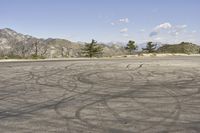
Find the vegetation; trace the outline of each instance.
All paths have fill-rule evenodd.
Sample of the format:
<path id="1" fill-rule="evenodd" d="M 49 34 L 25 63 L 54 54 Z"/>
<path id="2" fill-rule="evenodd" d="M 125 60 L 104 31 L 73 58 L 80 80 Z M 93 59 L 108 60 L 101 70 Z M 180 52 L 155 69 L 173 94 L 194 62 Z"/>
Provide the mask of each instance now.
<path id="1" fill-rule="evenodd" d="M 98 57 L 102 56 L 103 49 L 102 46 L 97 44 L 97 43 L 98 42 L 93 39 L 91 43 L 86 43 L 85 46 L 82 50 L 82 52 L 86 57 L 90 57 L 90 58 L 94 57 Z"/>
<path id="2" fill-rule="evenodd" d="M 0 59 L 35 59 L 54 58 L 58 58 L 65 57 L 63 58 L 74 57 L 82 57 L 84 56 L 92 58 L 93 57 L 103 57 L 122 56 L 126 57 L 126 54 L 134 54 L 138 48 L 135 41 L 130 40 L 125 47 L 120 43 L 119 44 L 113 43 L 106 44 L 102 43 L 98 43 L 94 40 L 90 43 L 86 43 L 85 45 L 81 42 L 71 42 L 67 40 L 63 39 L 51 39 L 53 38 L 45 39 L 40 39 L 30 36 L 21 34 L 14 31 L 10 29 L 0 29 Z M 152 42 L 148 42 L 145 48 L 142 49 L 142 51 L 137 51 L 137 55 L 141 56 L 145 53 L 153 53 L 152 56 L 156 56 L 156 53 L 173 53 L 196 54 L 200 54 L 200 46 L 187 42 L 183 42 L 179 44 L 175 44 L 159 45 Z M 144 47 L 141 43 L 140 47 Z"/>
<path id="3" fill-rule="evenodd" d="M 152 53 L 156 52 L 157 44 L 155 44 L 152 42 L 148 42 L 145 49 L 144 47 L 143 50 L 144 51 L 148 53 Z"/>
<path id="4" fill-rule="evenodd" d="M 125 48 L 125 49 L 129 51 L 129 54 L 133 54 L 135 50 L 137 50 L 138 47 L 137 46 L 135 43 L 135 41 L 130 40 Z"/>
<path id="5" fill-rule="evenodd" d="M 183 42 L 179 44 L 169 45 L 165 45 L 159 48 L 158 48 L 157 52 L 160 53 L 177 53 L 192 54 L 199 54 L 200 52 L 200 46 L 190 43 L 186 42 Z"/>
<path id="6" fill-rule="evenodd" d="M 40 55 L 32 54 L 34 55 L 32 55 L 28 58 L 33 59 L 45 59 L 45 57 Z"/>

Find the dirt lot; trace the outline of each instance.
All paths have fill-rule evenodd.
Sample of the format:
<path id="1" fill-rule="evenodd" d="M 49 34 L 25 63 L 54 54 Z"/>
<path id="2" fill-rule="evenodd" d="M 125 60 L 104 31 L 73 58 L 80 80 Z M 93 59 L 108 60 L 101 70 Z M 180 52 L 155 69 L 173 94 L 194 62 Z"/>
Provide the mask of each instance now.
<path id="1" fill-rule="evenodd" d="M 0 133 L 200 133 L 200 57 L 165 57 L 161 58 L 157 57 L 155 58 L 115 59 L 62 61 L 28 62 L 14 62 L 0 63 Z"/>

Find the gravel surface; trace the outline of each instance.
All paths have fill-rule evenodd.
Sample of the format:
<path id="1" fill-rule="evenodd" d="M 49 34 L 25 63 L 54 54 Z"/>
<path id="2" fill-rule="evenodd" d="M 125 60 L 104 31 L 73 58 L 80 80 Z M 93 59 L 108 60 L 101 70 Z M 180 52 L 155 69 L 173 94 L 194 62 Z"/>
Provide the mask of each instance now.
<path id="1" fill-rule="evenodd" d="M 0 132 L 3 133 L 200 133 L 200 57 L 171 57 L 157 58 L 114 59 L 89 60 L 51 61 L 29 62 L 0 62 Z"/>

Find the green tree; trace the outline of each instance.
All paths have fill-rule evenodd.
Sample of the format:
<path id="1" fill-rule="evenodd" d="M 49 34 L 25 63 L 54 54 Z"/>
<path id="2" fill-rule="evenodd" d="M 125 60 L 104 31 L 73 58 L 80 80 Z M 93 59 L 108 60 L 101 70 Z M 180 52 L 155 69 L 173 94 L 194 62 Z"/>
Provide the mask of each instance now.
<path id="1" fill-rule="evenodd" d="M 135 41 L 132 41 L 130 40 L 125 48 L 126 49 L 128 50 L 131 55 L 135 50 L 137 50 L 138 47 L 137 46 L 135 43 Z"/>
<path id="2" fill-rule="evenodd" d="M 148 53 L 152 53 L 156 51 L 157 46 L 158 45 L 153 43 L 153 42 L 148 42 L 145 49 L 144 47 L 143 50 L 143 51 L 147 51 Z"/>
<path id="3" fill-rule="evenodd" d="M 86 43 L 84 48 L 82 49 L 82 53 L 87 57 L 91 57 L 89 58 L 101 56 L 102 54 L 103 49 L 102 46 L 101 46 L 96 43 L 98 42 L 93 39 L 91 43 Z"/>

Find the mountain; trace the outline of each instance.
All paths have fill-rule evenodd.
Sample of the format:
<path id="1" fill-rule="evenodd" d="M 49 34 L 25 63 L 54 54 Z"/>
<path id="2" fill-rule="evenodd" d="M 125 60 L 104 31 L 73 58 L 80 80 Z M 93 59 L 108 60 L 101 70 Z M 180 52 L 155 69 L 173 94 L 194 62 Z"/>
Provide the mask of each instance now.
<path id="1" fill-rule="evenodd" d="M 53 38 L 45 39 L 41 39 L 28 35 L 24 35 L 13 30 L 8 28 L 4 28 L 6 29 L 0 29 L 0 57 L 2 57 L 7 56 L 12 58 L 16 57 L 16 58 L 20 57 L 24 58 L 25 57 L 29 57 L 33 55 L 37 54 L 37 56 L 41 56 L 46 58 L 61 57 L 71 57 L 78 56 L 80 48 L 81 47 L 80 44 L 74 43 L 70 41 L 62 39 L 51 39 Z"/>
<path id="2" fill-rule="evenodd" d="M 8 28 L 4 28 L 6 29 L 0 29 L 0 45 L 1 43 L 0 47 L 5 48 L 10 48 L 13 43 L 13 42 L 17 42 L 24 41 L 30 38 L 32 38 L 31 36 L 25 35 L 18 33 L 15 31 Z"/>
<path id="3" fill-rule="evenodd" d="M 84 47 L 84 43 L 72 42 L 68 40 L 62 39 L 56 39 L 52 38 L 44 39 L 40 39 L 29 35 L 25 35 L 8 28 L 4 28 L 6 29 L 0 29 L 0 58 L 30 58 L 34 57 L 49 58 L 70 57 L 81 57 L 82 55 L 81 49 Z M 120 55 L 125 54 L 126 51 L 121 46 L 113 44 L 114 45 L 108 45 L 110 46 L 101 43 L 102 46 L 104 50 L 103 52 L 103 56 L 107 56 Z"/>
<path id="4" fill-rule="evenodd" d="M 15 31 L 11 29 L 7 28 L 3 29 L 0 29 L 0 36 L 2 40 L 3 38 L 7 40 L 14 39 L 16 39 L 18 41 L 27 40 L 25 39 L 34 38 L 32 36 L 26 35 L 25 35 L 18 33 Z"/>

